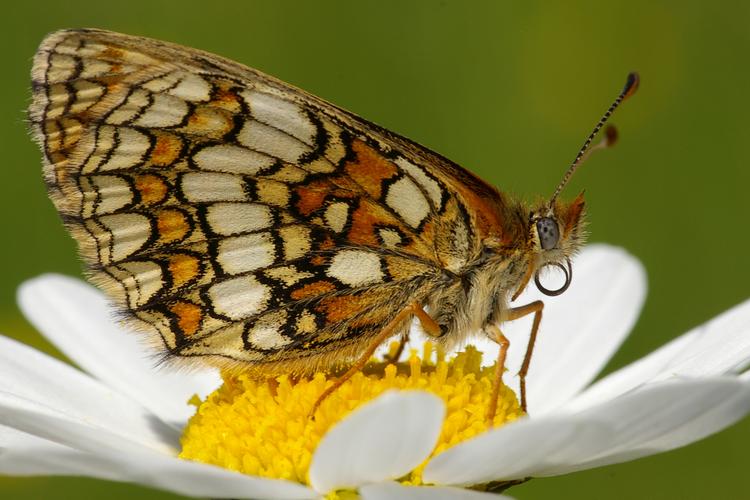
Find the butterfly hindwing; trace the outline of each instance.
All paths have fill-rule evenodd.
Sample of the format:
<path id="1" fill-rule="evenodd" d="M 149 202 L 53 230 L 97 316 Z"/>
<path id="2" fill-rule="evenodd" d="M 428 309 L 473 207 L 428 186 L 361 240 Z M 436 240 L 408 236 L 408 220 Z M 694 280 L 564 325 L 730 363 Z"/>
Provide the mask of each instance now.
<path id="1" fill-rule="evenodd" d="M 93 281 L 103 288 L 128 316 L 156 329 L 164 350 L 179 357 L 207 356 L 217 360 L 258 365 L 310 360 L 293 366 L 296 371 L 307 371 L 357 354 L 407 303 L 418 302 L 453 280 L 478 249 L 482 226 L 495 222 L 483 219 L 482 204 L 497 203 L 497 192 L 466 171 L 426 149 L 277 80 L 217 56 L 170 44 L 94 30 L 56 32 L 46 38 L 35 57 L 33 75 L 34 98 L 29 119 L 45 158 L 44 174 L 52 199 L 79 245 Z"/>

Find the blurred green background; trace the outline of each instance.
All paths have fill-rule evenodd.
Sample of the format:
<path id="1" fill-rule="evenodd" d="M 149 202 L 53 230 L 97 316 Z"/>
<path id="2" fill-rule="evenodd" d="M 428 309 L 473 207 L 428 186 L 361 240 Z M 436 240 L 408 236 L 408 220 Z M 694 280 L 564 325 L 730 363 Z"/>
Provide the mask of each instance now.
<path id="1" fill-rule="evenodd" d="M 622 137 L 617 149 L 596 155 L 575 177 L 566 195 L 586 189 L 592 240 L 622 245 L 645 262 L 650 282 L 649 296 L 639 324 L 607 370 L 618 368 L 748 297 L 750 232 L 748 228 L 750 163 L 747 91 L 750 87 L 750 2 L 624 2 L 370 1 L 262 1 L 168 2 L 153 0 L 56 2 L 39 1 L 6 3 L 0 23 L 2 66 L 0 110 L 0 223 L 2 228 L 0 296 L 0 331 L 59 356 L 21 317 L 14 300 L 15 287 L 25 279 L 49 271 L 78 275 L 80 270 L 73 246 L 46 196 L 40 175 L 40 155 L 27 134 L 23 114 L 29 100 L 29 72 L 32 55 L 45 33 L 62 28 L 97 27 L 167 40 L 215 52 L 270 73 L 441 152 L 503 189 L 530 198 L 549 195 L 589 130 L 619 90 L 628 71 L 638 70 L 642 78 L 641 91 L 614 116 Z M 655 457 L 562 477 L 534 480 L 509 492 L 519 498 L 738 498 L 746 495 L 750 485 L 747 472 L 750 419 L 696 445 Z M 176 498 L 168 494 L 133 486 L 76 478 L 0 478 L 0 499 Z"/>

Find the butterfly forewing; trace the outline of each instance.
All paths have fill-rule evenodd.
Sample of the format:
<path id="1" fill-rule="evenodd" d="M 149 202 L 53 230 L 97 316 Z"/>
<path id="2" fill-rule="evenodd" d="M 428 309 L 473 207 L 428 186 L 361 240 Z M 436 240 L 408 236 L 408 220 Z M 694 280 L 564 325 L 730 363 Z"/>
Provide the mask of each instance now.
<path id="1" fill-rule="evenodd" d="M 184 357 L 207 356 L 214 360 L 307 372 L 354 356 L 407 304 L 419 301 L 449 283 L 478 250 L 482 226 L 495 224 L 497 209 L 481 210 L 485 203 L 500 203 L 496 191 L 469 173 L 428 150 L 262 73 L 213 55 L 165 43 L 95 30 L 55 32 L 44 40 L 34 60 L 31 125 L 45 157 L 44 175 L 53 201 L 78 243 L 93 281 L 102 287 L 129 317 L 155 330 L 166 353 Z"/>

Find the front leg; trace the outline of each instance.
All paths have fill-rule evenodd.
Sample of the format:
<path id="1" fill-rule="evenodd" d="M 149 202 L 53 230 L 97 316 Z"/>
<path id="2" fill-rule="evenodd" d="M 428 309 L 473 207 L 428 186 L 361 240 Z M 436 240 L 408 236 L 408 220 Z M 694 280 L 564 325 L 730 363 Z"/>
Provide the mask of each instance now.
<path id="1" fill-rule="evenodd" d="M 500 347 L 496 364 L 492 387 L 491 395 L 486 417 L 489 425 L 491 426 L 495 416 L 503 374 L 505 370 L 505 361 L 510 342 L 496 325 L 490 325 L 485 328 L 486 334 L 494 341 L 499 344 Z"/>
<path id="2" fill-rule="evenodd" d="M 531 331 L 524 358 L 521 368 L 518 373 L 519 379 L 521 402 L 521 407 L 525 413 L 527 409 L 526 388 L 526 380 L 536 340 L 539 327 L 541 321 L 544 304 L 541 300 L 537 300 L 526 305 L 512 308 L 508 312 L 506 319 L 510 321 L 521 318 L 533 313 L 534 315 Z"/>
<path id="3" fill-rule="evenodd" d="M 505 317 L 506 322 L 518 319 L 533 313 L 534 317 L 530 336 L 522 365 L 519 371 L 520 399 L 521 408 L 525 413 L 527 409 L 526 388 L 526 380 L 541 319 L 544 305 L 543 301 L 535 301 L 526 305 L 509 309 Z M 487 325 L 484 332 L 500 346 L 492 388 L 492 392 L 487 414 L 487 419 L 491 423 L 495 415 L 497 407 L 497 402 L 504 372 L 506 356 L 510 343 L 497 325 Z"/>

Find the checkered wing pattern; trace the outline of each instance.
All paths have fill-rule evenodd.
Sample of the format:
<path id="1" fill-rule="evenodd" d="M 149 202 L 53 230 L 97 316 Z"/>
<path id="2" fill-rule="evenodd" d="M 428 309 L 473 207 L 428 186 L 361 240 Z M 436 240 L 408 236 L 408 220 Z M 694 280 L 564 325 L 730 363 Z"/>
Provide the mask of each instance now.
<path id="1" fill-rule="evenodd" d="M 213 55 L 167 43 L 96 30 L 54 32 L 44 40 L 34 59 L 30 123 L 44 156 L 44 175 L 50 196 L 80 248 L 92 281 L 106 292 L 129 319 L 148 331 L 169 357 L 200 357 L 224 366 L 238 365 L 305 373 L 354 357 L 408 303 L 424 301 L 426 297 L 458 282 L 457 272 L 477 255 L 483 226 L 493 226 L 491 203 L 499 203 L 497 192 L 463 169 L 424 148 L 304 92 L 247 67 Z"/>

